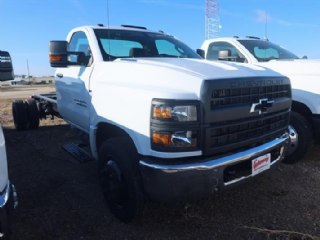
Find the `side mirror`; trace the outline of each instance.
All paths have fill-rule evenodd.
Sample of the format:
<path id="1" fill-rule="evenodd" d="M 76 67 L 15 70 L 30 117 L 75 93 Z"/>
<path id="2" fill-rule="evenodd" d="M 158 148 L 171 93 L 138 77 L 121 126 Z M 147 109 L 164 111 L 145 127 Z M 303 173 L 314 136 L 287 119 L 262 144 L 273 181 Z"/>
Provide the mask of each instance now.
<path id="1" fill-rule="evenodd" d="M 229 61 L 231 56 L 231 54 L 230 50 L 220 50 L 218 53 L 218 60 L 220 60 Z"/>
<path id="2" fill-rule="evenodd" d="M 55 67 L 55 68 L 59 67 L 64 68 L 70 66 L 80 65 L 84 65 L 88 64 L 88 59 L 83 52 L 75 52 L 67 51 L 68 46 L 68 42 L 66 41 L 50 41 L 49 46 L 49 59 L 51 67 Z"/>
<path id="3" fill-rule="evenodd" d="M 49 46 L 49 56 L 50 66 L 53 67 L 66 67 L 68 66 L 68 62 L 67 41 L 50 41 Z"/>
<path id="4" fill-rule="evenodd" d="M 197 54 L 203 58 L 205 58 L 205 51 L 202 49 L 196 49 Z"/>
<path id="5" fill-rule="evenodd" d="M 14 79 L 14 75 L 13 70 L 12 61 L 9 53 L 5 51 L 0 51 L 0 81 L 12 80 Z"/>

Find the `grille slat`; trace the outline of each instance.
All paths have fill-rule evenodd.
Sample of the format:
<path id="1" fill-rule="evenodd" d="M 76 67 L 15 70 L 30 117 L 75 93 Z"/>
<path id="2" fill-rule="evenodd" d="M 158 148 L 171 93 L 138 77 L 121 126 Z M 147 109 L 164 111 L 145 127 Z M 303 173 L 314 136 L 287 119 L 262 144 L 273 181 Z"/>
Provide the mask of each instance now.
<path id="1" fill-rule="evenodd" d="M 208 139 L 210 143 L 210 148 L 215 148 L 220 147 L 226 145 L 244 141 L 263 135 L 267 135 L 272 133 L 276 131 L 287 127 L 289 117 L 289 113 L 284 113 L 286 114 L 281 113 L 281 114 L 261 120 L 260 119 L 256 120 L 243 121 L 238 124 L 231 124 L 219 125 L 215 127 L 208 128 L 207 131 L 208 135 Z"/>
<path id="2" fill-rule="evenodd" d="M 202 86 L 201 98 L 204 108 L 204 121 L 206 125 L 204 128 L 204 146 L 203 151 L 205 155 L 225 154 L 227 152 L 236 152 L 260 145 L 283 135 L 287 130 L 289 122 L 291 102 L 291 88 L 289 79 L 284 77 L 263 78 L 257 77 L 251 78 L 229 79 L 224 79 L 212 81 L 208 80 Z M 252 107 L 264 99 L 270 100 L 274 103 L 263 112 L 251 111 Z"/>
<path id="3" fill-rule="evenodd" d="M 289 83 L 284 85 L 279 85 L 259 87 L 247 88 L 225 89 L 217 89 L 213 90 L 212 94 L 211 103 L 211 109 L 220 107 L 224 107 L 228 105 L 241 104 L 250 104 L 262 98 L 275 99 L 286 97 L 291 97 L 291 89 Z"/>

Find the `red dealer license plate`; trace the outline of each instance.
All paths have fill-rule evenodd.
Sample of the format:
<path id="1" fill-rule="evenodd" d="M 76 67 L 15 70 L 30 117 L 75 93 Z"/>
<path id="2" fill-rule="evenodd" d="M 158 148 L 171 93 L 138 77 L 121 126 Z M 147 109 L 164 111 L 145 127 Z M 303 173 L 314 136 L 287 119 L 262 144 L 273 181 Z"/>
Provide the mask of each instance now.
<path id="1" fill-rule="evenodd" d="M 264 155 L 252 160 L 252 174 L 253 176 L 258 174 L 268 169 L 270 169 L 271 158 L 271 154 L 269 152 L 268 154 Z"/>

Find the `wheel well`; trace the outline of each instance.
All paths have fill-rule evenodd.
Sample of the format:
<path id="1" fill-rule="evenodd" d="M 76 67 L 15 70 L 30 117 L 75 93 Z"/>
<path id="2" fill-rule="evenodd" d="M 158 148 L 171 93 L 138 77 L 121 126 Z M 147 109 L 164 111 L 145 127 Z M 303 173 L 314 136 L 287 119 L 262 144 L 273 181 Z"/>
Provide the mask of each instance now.
<path id="1" fill-rule="evenodd" d="M 312 122 L 312 113 L 308 107 L 304 104 L 296 101 L 292 101 L 292 111 L 294 111 L 300 114 L 306 118 L 311 125 Z"/>
<path id="2" fill-rule="evenodd" d="M 96 134 L 96 144 L 97 150 L 98 150 L 103 142 L 108 139 L 118 137 L 124 137 L 128 138 L 135 148 L 134 142 L 129 135 L 129 134 L 122 129 L 117 126 L 111 124 L 105 123 L 99 123 L 97 127 Z"/>

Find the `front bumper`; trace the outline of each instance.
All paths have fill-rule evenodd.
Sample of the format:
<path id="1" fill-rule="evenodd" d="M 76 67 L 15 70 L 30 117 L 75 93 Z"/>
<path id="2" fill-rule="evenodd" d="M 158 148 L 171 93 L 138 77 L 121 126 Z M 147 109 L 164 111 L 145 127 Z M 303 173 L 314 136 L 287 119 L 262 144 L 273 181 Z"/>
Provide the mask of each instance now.
<path id="1" fill-rule="evenodd" d="M 17 204 L 17 197 L 14 185 L 9 182 L 8 183 L 6 187 L 3 192 L 0 193 L 0 240 L 1 238 L 5 238 L 10 234 L 11 228 L 11 222 L 13 211 Z"/>
<path id="2" fill-rule="evenodd" d="M 153 159 L 144 159 L 139 161 L 140 169 L 143 183 L 145 191 L 151 199 L 163 201 L 173 200 L 192 199 L 207 196 L 226 187 L 250 178 L 254 175 L 251 170 L 252 164 L 252 160 L 270 153 L 271 158 L 270 163 L 270 169 L 275 167 L 283 158 L 285 154 L 286 147 L 289 142 L 289 136 L 286 134 L 279 138 L 275 139 L 262 145 L 240 152 L 211 159 L 199 159 L 179 164 L 161 164 L 159 160 Z"/>

